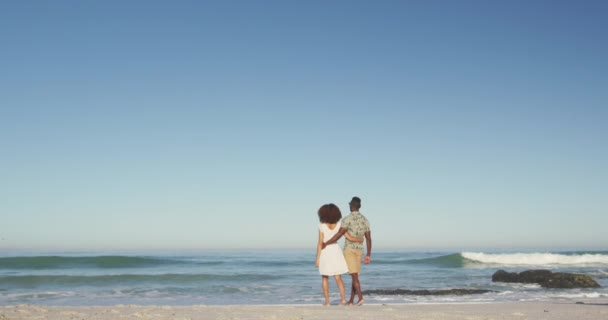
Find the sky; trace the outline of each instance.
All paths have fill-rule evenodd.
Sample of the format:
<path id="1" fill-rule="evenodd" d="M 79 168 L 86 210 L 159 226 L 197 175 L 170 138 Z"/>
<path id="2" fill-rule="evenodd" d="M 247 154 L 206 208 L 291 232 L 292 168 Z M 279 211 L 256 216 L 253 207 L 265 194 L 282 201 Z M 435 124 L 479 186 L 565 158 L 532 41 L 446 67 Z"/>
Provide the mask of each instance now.
<path id="1" fill-rule="evenodd" d="M 608 238 L 608 3 L 604 1 L 56 1 L 1 1 L 0 10 L 0 250 L 74 250 L 273 248 L 316 248 L 319 206 L 334 202 L 346 217 L 351 196 L 362 197 L 362 213 L 370 220 L 374 249 L 568 248 L 607 249 Z"/>

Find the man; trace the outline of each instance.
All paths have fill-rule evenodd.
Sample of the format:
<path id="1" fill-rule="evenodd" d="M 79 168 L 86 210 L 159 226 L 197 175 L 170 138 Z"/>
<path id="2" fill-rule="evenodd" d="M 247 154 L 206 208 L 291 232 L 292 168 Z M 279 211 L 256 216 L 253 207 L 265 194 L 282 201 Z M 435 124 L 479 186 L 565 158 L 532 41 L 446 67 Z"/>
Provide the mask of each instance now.
<path id="1" fill-rule="evenodd" d="M 323 249 L 327 245 L 337 241 L 347 232 L 352 236 L 356 238 L 361 238 L 365 236 L 367 251 L 364 262 L 365 264 L 369 264 L 371 260 L 371 252 L 372 244 L 370 226 L 368 221 L 359 211 L 361 207 L 361 199 L 358 197 L 353 197 L 349 204 L 351 213 L 342 220 L 339 232 L 333 237 L 322 245 Z M 356 292 L 358 296 L 357 306 L 361 306 L 364 302 L 359 279 L 359 275 L 361 268 L 361 262 L 363 254 L 363 242 L 352 242 L 345 238 L 344 255 L 348 269 L 352 279 L 351 296 L 349 301 L 349 305 L 353 305 Z"/>

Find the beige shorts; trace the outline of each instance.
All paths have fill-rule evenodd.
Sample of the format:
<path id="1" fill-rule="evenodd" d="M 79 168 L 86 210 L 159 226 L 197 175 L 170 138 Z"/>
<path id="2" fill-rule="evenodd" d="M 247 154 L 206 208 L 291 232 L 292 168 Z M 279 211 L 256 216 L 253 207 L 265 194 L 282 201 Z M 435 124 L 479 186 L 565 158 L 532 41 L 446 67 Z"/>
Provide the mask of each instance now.
<path id="1" fill-rule="evenodd" d="M 358 250 L 348 248 L 344 250 L 344 256 L 348 268 L 349 274 L 360 273 L 361 269 L 361 264 L 362 260 L 363 252 L 362 250 Z"/>

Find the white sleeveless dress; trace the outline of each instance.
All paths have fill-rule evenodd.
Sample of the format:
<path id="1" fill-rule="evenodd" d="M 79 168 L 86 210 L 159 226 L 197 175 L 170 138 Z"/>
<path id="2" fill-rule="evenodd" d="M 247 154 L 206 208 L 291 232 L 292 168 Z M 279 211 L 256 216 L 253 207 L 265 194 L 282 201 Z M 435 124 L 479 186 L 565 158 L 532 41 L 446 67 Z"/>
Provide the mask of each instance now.
<path id="1" fill-rule="evenodd" d="M 321 252 L 319 260 L 319 274 L 328 276 L 339 275 L 349 272 L 342 251 L 337 242 L 326 246 Z M 338 222 L 333 230 L 329 229 L 328 225 L 323 223 L 319 224 L 319 229 L 323 235 L 323 240 L 324 242 L 332 238 L 340 229 L 341 224 Z"/>

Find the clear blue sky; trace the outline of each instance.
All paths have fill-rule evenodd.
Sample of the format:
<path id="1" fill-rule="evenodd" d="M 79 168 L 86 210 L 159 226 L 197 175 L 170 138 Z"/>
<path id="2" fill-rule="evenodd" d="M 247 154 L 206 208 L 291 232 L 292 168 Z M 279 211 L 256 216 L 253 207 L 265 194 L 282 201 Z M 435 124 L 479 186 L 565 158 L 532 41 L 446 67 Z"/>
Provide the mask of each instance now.
<path id="1" fill-rule="evenodd" d="M 477 248 L 564 247 L 607 248 L 608 231 L 608 1 L 30 1 L 1 1 L 0 6 L 0 244 L 0 249 L 29 248 L 40 249 L 245 248 L 316 247 L 317 207 L 333 201 L 347 214 L 347 203 L 354 194 L 363 198 L 362 212 L 370 219 L 375 248 Z"/>

